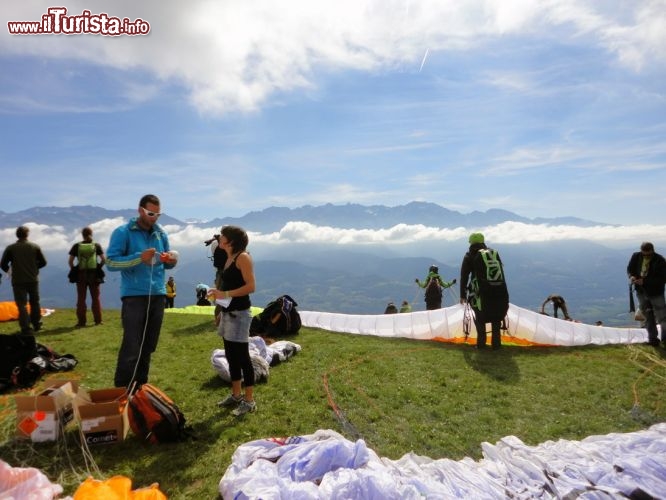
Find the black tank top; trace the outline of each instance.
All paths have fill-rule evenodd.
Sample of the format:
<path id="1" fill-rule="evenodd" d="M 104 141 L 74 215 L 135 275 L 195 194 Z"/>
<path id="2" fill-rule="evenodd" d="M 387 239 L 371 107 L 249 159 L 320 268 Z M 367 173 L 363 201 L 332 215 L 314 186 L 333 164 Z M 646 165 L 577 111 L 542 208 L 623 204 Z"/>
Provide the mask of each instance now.
<path id="1" fill-rule="evenodd" d="M 236 256 L 228 267 L 222 271 L 222 291 L 234 290 L 246 284 L 242 276 L 241 272 L 236 265 L 236 260 L 238 256 Z M 243 296 L 233 297 L 231 302 L 227 308 L 222 308 L 226 311 L 244 310 L 250 308 L 251 304 L 249 295 L 245 295 Z"/>

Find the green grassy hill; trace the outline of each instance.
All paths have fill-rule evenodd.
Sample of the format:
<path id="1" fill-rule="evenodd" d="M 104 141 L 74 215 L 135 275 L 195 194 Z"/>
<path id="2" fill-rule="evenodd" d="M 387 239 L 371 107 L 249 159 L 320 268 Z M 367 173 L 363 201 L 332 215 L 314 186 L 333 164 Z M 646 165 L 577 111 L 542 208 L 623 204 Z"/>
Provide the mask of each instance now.
<path id="1" fill-rule="evenodd" d="M 64 439 L 56 443 L 32 444 L 14 439 L 15 412 L 12 394 L 0 396 L 0 456 L 12 466 L 38 467 L 71 495 L 89 474 L 100 480 L 119 474 L 131 477 L 135 488 L 157 482 L 169 498 L 217 499 L 217 486 L 239 444 L 264 437 L 309 434 L 319 429 L 334 429 L 352 440 L 361 438 L 380 455 L 395 459 L 410 451 L 433 458 L 481 458 L 481 442 L 495 442 L 507 435 L 515 435 L 529 445 L 560 438 L 577 440 L 595 434 L 635 431 L 666 419 L 665 389 L 666 356 L 646 345 L 542 348 L 505 347 L 499 351 L 478 352 L 470 346 L 341 334 L 305 328 L 293 339 L 303 350 L 289 361 L 271 368 L 269 381 L 256 386 L 257 412 L 238 420 L 215 405 L 229 390 L 212 368 L 210 358 L 213 349 L 222 347 L 209 316 L 166 314 L 160 343 L 152 361 L 151 382 L 164 390 L 179 404 L 198 439 L 178 444 L 148 445 L 131 435 L 121 444 L 91 447 L 89 456 L 81 447 L 76 429 L 71 427 Z M 49 375 L 58 378 L 74 378 L 90 389 L 111 387 L 121 332 L 119 310 L 104 311 L 104 325 L 76 330 L 74 310 L 58 310 L 44 320 L 44 329 L 36 339 L 61 354 L 72 353 L 80 361 L 75 371 Z M 0 323 L 0 334 L 16 332 L 17 322 Z M 340 411 L 332 411 L 331 400 Z"/>

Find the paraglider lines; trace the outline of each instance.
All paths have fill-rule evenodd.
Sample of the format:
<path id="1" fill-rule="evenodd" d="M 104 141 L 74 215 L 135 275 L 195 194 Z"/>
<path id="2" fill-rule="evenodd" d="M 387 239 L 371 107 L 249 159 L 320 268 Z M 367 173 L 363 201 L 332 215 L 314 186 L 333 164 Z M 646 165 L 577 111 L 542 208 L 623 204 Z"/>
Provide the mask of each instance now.
<path id="1" fill-rule="evenodd" d="M 330 378 L 333 373 L 341 370 L 342 366 L 332 368 L 329 372 L 324 373 L 322 379 L 327 398 L 328 405 L 330 406 L 345 432 L 355 439 L 363 439 L 363 436 L 350 420 L 346 416 L 343 411 L 335 401 L 330 385 Z M 364 362 L 381 360 L 381 359 L 393 357 L 393 354 L 386 354 L 370 357 L 365 356 L 354 359 L 345 367 L 350 369 Z M 385 414 L 359 385 L 353 384 L 347 378 L 346 383 L 350 386 L 366 400 L 368 404 L 374 408 L 378 413 Z M 436 349 L 433 347 L 424 347 L 411 349 L 404 352 L 413 352 Z"/>
<path id="2" fill-rule="evenodd" d="M 631 354 L 630 360 L 643 370 L 632 385 L 632 391 L 634 400 L 633 405 L 630 411 L 632 416 L 636 420 L 651 423 L 655 420 L 653 416 L 650 412 L 641 409 L 638 391 L 638 385 L 641 380 L 648 375 L 651 375 L 666 380 L 666 376 L 660 374 L 655 371 L 656 368 L 666 368 L 666 362 L 662 359 L 653 354 L 644 351 L 633 346 L 628 346 Z M 652 364 L 648 366 L 639 360 L 640 357 L 645 358 Z M 658 399 L 657 407 L 653 410 L 658 411 L 662 401 Z"/>

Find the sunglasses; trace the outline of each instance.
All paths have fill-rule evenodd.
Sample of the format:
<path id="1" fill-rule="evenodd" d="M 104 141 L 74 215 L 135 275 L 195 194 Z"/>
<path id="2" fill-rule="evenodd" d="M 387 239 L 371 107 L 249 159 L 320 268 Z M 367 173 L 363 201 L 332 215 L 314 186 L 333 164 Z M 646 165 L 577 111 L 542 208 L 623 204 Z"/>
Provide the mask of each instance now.
<path id="1" fill-rule="evenodd" d="M 146 216 L 151 217 L 159 218 L 162 214 L 158 212 L 155 212 L 149 211 L 143 207 L 141 207 Z"/>

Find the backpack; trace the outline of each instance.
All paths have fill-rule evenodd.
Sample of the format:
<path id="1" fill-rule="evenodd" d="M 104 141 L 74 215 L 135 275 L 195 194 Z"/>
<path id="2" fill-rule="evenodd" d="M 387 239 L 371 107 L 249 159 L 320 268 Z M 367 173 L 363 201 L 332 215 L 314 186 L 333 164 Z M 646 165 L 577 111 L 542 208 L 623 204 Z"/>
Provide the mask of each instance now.
<path id="1" fill-rule="evenodd" d="M 97 264 L 96 245 L 94 242 L 86 243 L 78 243 L 78 268 L 82 270 L 89 270 L 97 268 Z"/>
<path id="2" fill-rule="evenodd" d="M 35 337 L 31 335 L 14 334 L 12 335 L 0 335 L 0 393 L 4 392 L 17 386 L 22 387 L 31 387 L 39 378 L 44 372 L 40 369 L 34 369 L 32 360 L 38 357 Z"/>
<path id="3" fill-rule="evenodd" d="M 479 249 L 473 260 L 473 278 L 471 284 L 474 301 L 473 305 L 477 310 L 482 311 L 487 321 L 495 321 L 503 319 L 508 311 L 509 303 L 509 296 L 502 264 L 498 252 L 493 249 Z"/>
<path id="4" fill-rule="evenodd" d="M 267 304 L 263 311 L 253 318 L 250 327 L 250 334 L 276 338 L 281 336 L 297 334 L 301 326 L 301 320 L 300 315 L 296 309 L 298 304 L 288 295 L 283 295 L 272 301 Z"/>
<path id="5" fill-rule="evenodd" d="M 162 391 L 149 383 L 145 383 L 130 396 L 128 403 L 128 415 L 130 427 L 135 435 L 153 444 L 157 443 L 181 441 L 190 435 L 185 428 L 186 419 L 174 401 Z"/>
<path id="6" fill-rule="evenodd" d="M 429 279 L 429 280 L 426 286 L 424 296 L 426 302 L 436 302 L 442 299 L 442 288 L 438 278 L 434 276 Z"/>
<path id="7" fill-rule="evenodd" d="M 385 309 L 384 314 L 397 314 L 398 312 L 398 310 L 394 303 L 389 303 Z"/>

